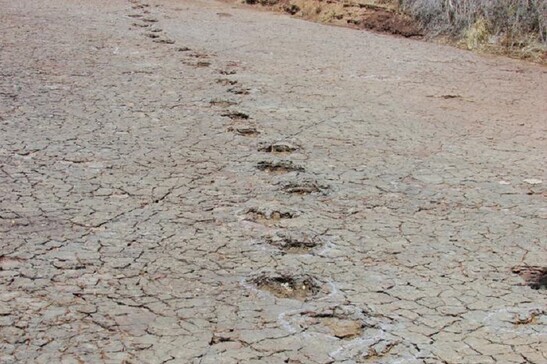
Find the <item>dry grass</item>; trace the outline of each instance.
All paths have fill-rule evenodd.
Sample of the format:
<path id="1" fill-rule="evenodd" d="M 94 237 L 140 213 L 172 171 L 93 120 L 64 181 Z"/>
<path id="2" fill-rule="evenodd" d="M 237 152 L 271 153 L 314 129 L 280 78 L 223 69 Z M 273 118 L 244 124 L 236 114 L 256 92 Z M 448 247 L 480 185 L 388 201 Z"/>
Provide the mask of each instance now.
<path id="1" fill-rule="evenodd" d="M 408 13 L 420 22 L 423 28 L 427 30 L 430 35 L 449 35 L 455 38 L 464 39 L 470 48 L 477 48 L 486 43 L 497 43 L 509 48 L 524 48 L 533 44 L 547 46 L 547 0 L 398 0 L 401 10 Z"/>

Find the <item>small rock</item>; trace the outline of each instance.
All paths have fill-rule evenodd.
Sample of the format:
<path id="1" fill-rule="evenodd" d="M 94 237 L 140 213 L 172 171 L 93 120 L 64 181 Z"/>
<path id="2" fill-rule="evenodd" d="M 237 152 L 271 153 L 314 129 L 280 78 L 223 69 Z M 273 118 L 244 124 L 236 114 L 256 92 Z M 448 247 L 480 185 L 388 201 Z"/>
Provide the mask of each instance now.
<path id="1" fill-rule="evenodd" d="M 329 320 L 326 324 L 332 332 L 333 336 L 341 339 L 348 338 L 352 338 L 361 335 L 362 324 L 360 322 L 351 320 L 346 320 L 332 319 L 334 320 Z"/>

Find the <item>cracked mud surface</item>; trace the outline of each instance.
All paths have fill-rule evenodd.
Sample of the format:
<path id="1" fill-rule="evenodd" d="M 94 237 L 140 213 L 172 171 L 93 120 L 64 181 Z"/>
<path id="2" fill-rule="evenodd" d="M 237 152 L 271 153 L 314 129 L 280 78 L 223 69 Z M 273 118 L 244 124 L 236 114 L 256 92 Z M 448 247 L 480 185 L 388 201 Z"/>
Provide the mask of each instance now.
<path id="1" fill-rule="evenodd" d="M 118 1 L 0 0 L 0 300 L 0 363 L 545 363 L 546 325 L 545 255 L 546 206 L 545 68 L 500 58 L 483 58 L 457 49 L 341 28 L 334 28 L 205 0 Z M 302 238 L 302 252 L 280 253 L 291 242 L 268 244 L 268 236 Z M 281 186 L 302 186 L 306 180 L 329 187 L 328 192 L 288 193 Z M 224 116 L 225 108 L 248 116 L 237 120 Z M 308 249 L 304 235 L 318 238 L 319 244 Z"/>

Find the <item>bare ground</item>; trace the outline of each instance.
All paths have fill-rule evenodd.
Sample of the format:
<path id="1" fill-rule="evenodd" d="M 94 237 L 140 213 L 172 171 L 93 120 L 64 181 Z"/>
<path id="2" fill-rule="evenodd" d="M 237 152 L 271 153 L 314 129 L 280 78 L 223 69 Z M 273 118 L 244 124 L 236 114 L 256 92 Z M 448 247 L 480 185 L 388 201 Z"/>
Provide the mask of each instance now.
<path id="1" fill-rule="evenodd" d="M 102 1 L 0 0 L 0 363 L 546 363 L 545 266 L 546 246 L 546 70 L 538 66 L 494 57 L 482 57 L 449 47 L 311 23 L 205 0 Z"/>

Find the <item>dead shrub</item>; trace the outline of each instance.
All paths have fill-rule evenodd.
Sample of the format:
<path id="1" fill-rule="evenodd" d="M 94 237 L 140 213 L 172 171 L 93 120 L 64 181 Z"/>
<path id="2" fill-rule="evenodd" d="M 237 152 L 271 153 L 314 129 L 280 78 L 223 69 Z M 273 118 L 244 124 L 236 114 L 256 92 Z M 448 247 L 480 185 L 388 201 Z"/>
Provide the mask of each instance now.
<path id="1" fill-rule="evenodd" d="M 493 39 L 499 39 L 504 46 L 513 47 L 525 47 L 533 41 L 547 45 L 547 0 L 399 0 L 400 9 L 409 14 L 419 21 L 424 29 L 432 35 L 445 34 L 465 39 L 469 46 L 476 47 L 478 42 L 486 42 Z"/>

